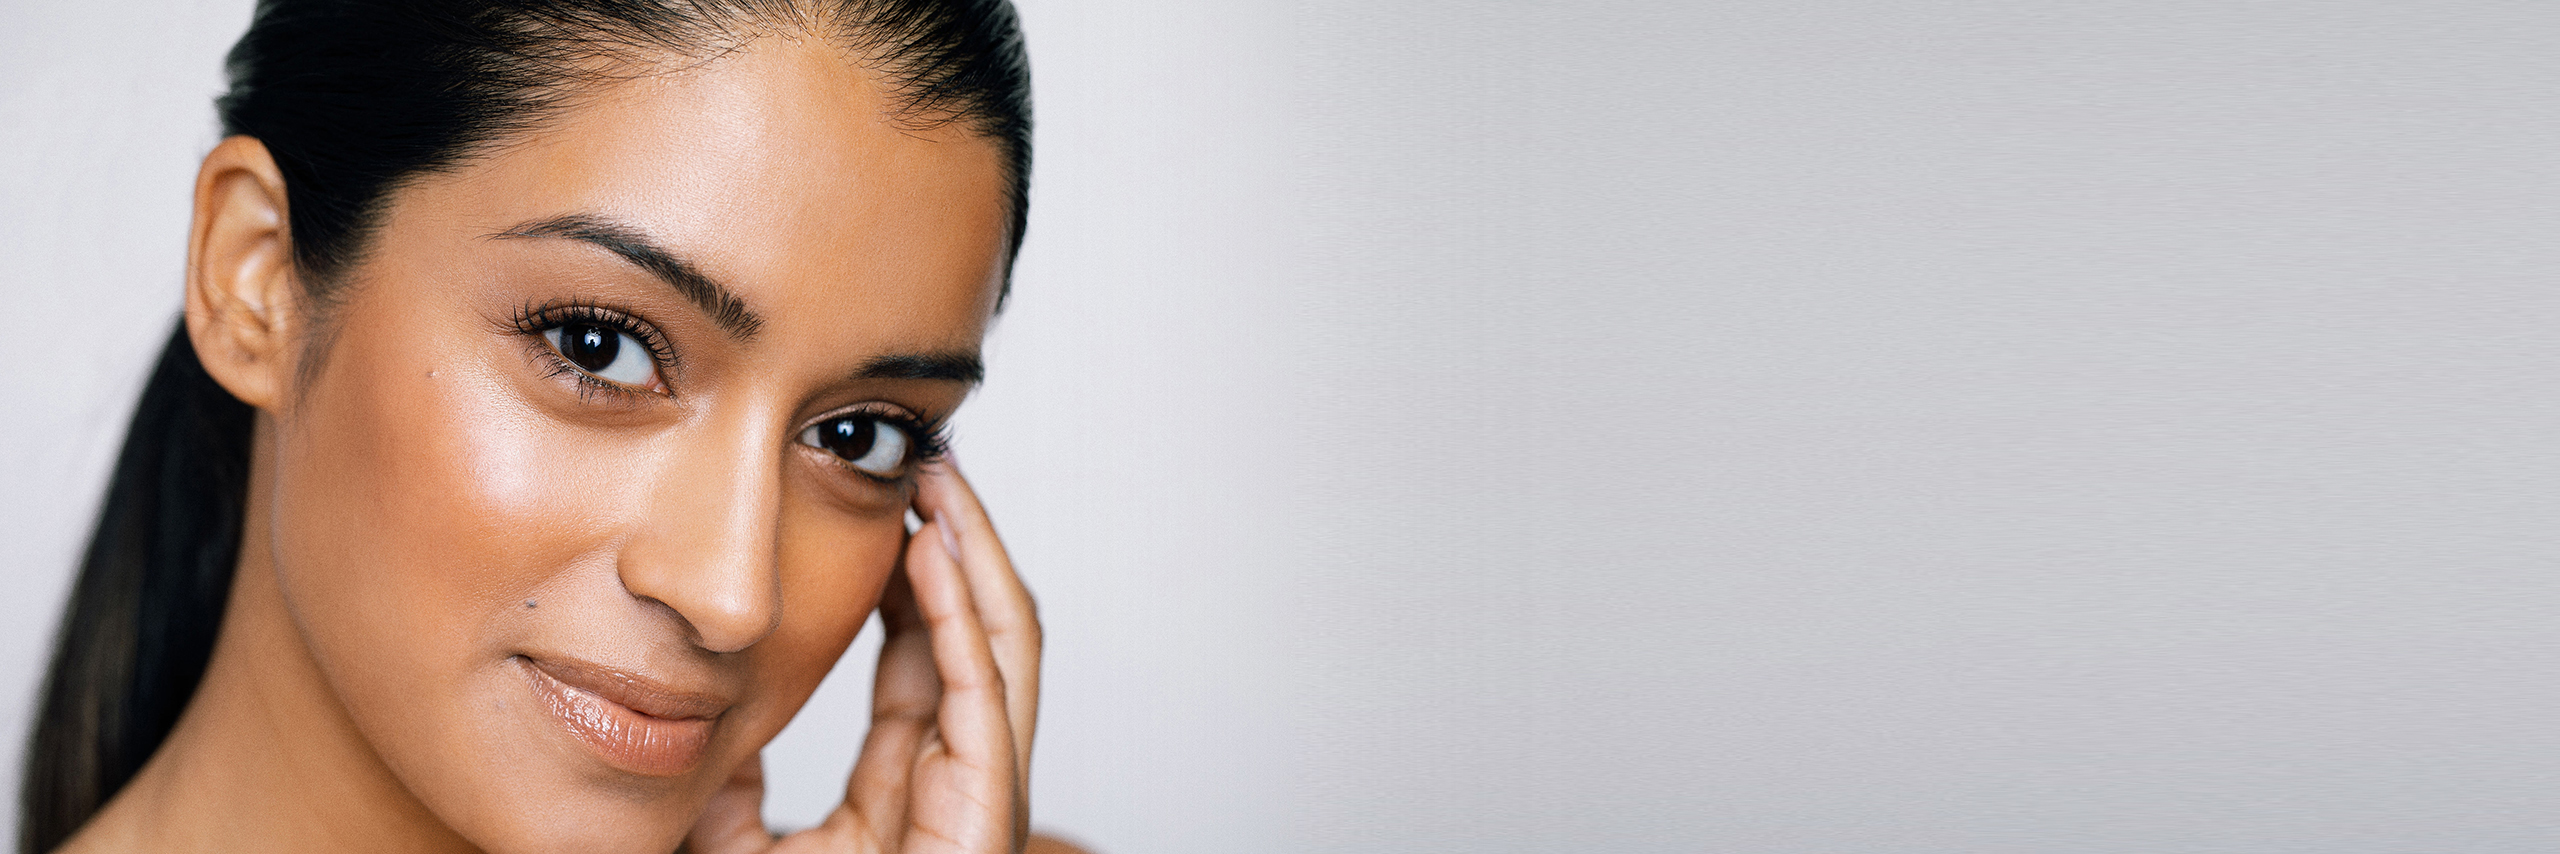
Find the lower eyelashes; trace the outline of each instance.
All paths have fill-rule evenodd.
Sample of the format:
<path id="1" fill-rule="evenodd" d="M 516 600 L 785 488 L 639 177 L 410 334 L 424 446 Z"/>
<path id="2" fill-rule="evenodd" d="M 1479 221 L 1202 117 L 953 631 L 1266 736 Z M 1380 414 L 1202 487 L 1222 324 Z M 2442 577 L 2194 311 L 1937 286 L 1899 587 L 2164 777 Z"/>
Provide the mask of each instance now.
<path id="1" fill-rule="evenodd" d="M 901 410 L 874 410 L 844 412 L 823 418 L 803 429 L 797 438 L 800 444 L 827 453 L 843 466 L 874 480 L 893 481 L 907 477 L 919 466 L 942 457 L 948 444 L 942 419 L 919 418 Z"/>
<path id="2" fill-rule="evenodd" d="M 902 475 L 909 464 L 911 442 L 905 429 L 869 415 L 851 415 L 831 419 L 811 426 L 802 433 L 801 443 L 829 452 L 859 471 L 883 478 L 892 478 Z"/>
<path id="3" fill-rule="evenodd" d="M 648 322 L 621 310 L 578 301 L 523 305 L 509 320 L 507 332 L 540 339 L 555 378 L 575 380 L 582 397 L 609 409 L 617 410 L 672 395 L 667 377 L 678 365 L 669 340 Z M 910 476 L 918 466 L 939 458 L 947 445 L 941 418 L 917 417 L 904 407 L 881 400 L 838 410 L 802 428 L 794 438 L 797 443 L 827 454 L 839 465 L 875 482 L 898 482 Z"/>
<path id="4" fill-rule="evenodd" d="M 660 385 L 655 360 L 649 356 L 643 344 L 629 334 L 594 323 L 573 322 L 549 328 L 541 334 L 562 358 L 591 376 L 626 386 L 650 388 Z"/>
<path id="5" fill-rule="evenodd" d="M 590 389 L 661 394 L 668 393 L 667 370 L 676 362 L 665 338 L 646 322 L 621 311 L 582 302 L 557 302 L 520 307 L 506 323 L 507 331 L 542 339 L 561 374 L 571 375 Z"/>

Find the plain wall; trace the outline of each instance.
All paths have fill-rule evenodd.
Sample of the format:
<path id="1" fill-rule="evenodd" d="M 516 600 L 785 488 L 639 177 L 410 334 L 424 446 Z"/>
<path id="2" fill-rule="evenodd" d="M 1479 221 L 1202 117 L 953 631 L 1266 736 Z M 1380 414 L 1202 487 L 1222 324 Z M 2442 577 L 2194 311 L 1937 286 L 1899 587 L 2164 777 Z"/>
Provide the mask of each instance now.
<path id="1" fill-rule="evenodd" d="M 959 445 L 1042 602 L 1052 642 L 1035 800 L 1038 819 L 1110 854 L 1197 852 L 2496 852 L 2554 850 L 2560 591 L 2560 399 L 2560 159 L 2560 8 L 2518 3 L 1291 2 L 1025 1 L 1042 111 L 1032 236 Z M 242 0 L 9 5 L 0 66 L 0 519 L 1 737 L 17 742 L 70 565 L 143 370 L 174 309 L 193 163 L 210 146 L 220 53 L 247 20 Z M 836 796 L 858 740 L 867 667 L 854 657 L 772 750 L 775 820 L 805 824 Z"/>

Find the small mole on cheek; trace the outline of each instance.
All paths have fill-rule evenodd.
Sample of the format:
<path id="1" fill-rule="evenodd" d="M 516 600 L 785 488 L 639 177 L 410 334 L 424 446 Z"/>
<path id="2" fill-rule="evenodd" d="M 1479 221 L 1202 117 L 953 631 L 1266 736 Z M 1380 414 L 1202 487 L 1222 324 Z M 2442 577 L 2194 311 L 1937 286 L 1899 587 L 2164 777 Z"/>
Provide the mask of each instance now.
<path id="1" fill-rule="evenodd" d="M 528 599 L 524 601 L 523 606 L 527 609 L 533 609 L 537 607 L 536 600 Z"/>

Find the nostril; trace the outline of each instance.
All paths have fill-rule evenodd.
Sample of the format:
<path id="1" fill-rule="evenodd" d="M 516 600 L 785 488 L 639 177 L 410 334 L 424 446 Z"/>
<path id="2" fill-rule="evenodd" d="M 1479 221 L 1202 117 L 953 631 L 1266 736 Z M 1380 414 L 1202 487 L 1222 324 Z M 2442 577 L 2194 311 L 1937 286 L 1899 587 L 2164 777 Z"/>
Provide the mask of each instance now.
<path id="1" fill-rule="evenodd" d="M 772 438 L 747 426 L 764 421 L 741 415 L 734 431 L 721 430 L 699 437 L 706 443 L 670 457 L 668 466 L 659 473 L 639 525 L 616 555 L 621 582 L 630 596 L 652 602 L 674 622 L 671 627 L 697 647 L 715 653 L 738 652 L 756 644 L 778 627 L 780 609 L 779 542 L 782 490 L 779 454 L 747 453 L 739 446 Z"/>
<path id="2" fill-rule="evenodd" d="M 669 601 L 666 597 L 634 595 L 651 610 L 663 616 L 672 629 L 692 645 L 709 652 L 723 654 L 745 651 L 779 628 L 779 609 L 752 597 L 710 595 Z"/>

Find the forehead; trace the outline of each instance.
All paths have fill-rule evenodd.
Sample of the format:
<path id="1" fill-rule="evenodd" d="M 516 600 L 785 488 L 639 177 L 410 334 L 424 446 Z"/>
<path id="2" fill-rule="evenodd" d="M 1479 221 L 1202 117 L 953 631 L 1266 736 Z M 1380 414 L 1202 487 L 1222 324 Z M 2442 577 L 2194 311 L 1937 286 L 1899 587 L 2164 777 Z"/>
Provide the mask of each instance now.
<path id="1" fill-rule="evenodd" d="M 956 125 L 922 128 L 901 120 L 876 77 L 821 40 L 767 36 L 713 61 L 600 85 L 586 92 L 524 139 L 512 142 L 399 203 L 411 211 L 486 234 L 524 223 L 575 213 L 635 226 L 730 289 L 778 326 L 855 323 L 904 340 L 879 342 L 945 349 L 981 335 L 1005 269 L 1009 215 L 1003 164 L 995 145 Z"/>

